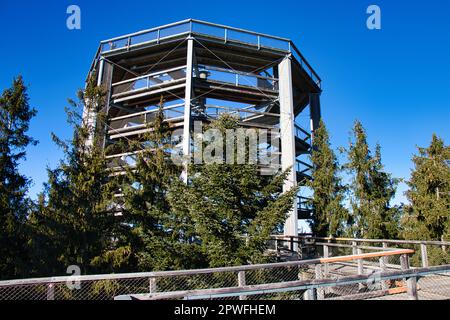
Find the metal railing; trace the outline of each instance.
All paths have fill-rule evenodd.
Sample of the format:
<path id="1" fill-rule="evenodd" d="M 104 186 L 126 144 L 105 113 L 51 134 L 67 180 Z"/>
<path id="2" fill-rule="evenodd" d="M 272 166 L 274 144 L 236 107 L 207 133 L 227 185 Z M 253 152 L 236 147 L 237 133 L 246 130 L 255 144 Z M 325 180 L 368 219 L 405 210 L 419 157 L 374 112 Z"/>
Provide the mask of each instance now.
<path id="1" fill-rule="evenodd" d="M 168 83 L 173 83 L 176 81 L 184 81 L 186 77 L 186 65 L 181 66 L 148 74 L 117 82 L 111 85 L 112 89 L 112 96 L 113 98 L 121 95 L 149 89 L 150 88 L 157 88 Z"/>
<path id="2" fill-rule="evenodd" d="M 299 243 L 307 239 L 312 239 L 316 241 L 316 245 L 320 247 L 324 257 L 331 248 L 340 248 L 336 254 L 344 254 L 350 252 L 356 253 L 357 247 L 365 246 L 373 248 L 377 250 L 385 250 L 402 248 L 415 250 L 415 254 L 411 258 L 411 265 L 416 268 L 420 267 L 424 268 L 450 263 L 450 241 L 431 241 L 409 240 L 383 239 L 370 239 L 348 238 L 318 237 L 313 237 L 309 235 L 301 236 L 284 236 L 274 235 L 273 238 L 284 243 Z"/>
<path id="3" fill-rule="evenodd" d="M 294 123 L 295 136 L 297 137 L 308 144 L 311 145 L 311 133 L 306 130 L 296 123 Z"/>
<path id="4" fill-rule="evenodd" d="M 218 24 L 192 19 L 185 20 L 150 29 L 137 32 L 101 41 L 100 53 L 111 52 L 118 50 L 128 50 L 136 46 L 153 43 L 157 44 L 161 41 L 185 35 L 194 34 L 202 35 L 217 39 L 226 43 L 241 43 L 252 46 L 258 49 L 264 48 L 288 53 L 291 52 L 298 62 L 300 66 L 313 81 L 320 87 L 321 83 L 321 79 L 290 39 L 283 38 Z"/>
<path id="5" fill-rule="evenodd" d="M 298 281 L 303 281 L 303 285 L 314 285 L 315 281 L 322 279 L 336 279 L 332 267 L 341 263 L 357 262 L 361 260 L 377 262 L 386 257 L 396 257 L 405 261 L 402 265 L 405 271 L 407 267 L 408 255 L 412 254 L 413 250 L 401 249 L 394 250 L 364 253 L 353 255 L 297 261 L 228 267 L 188 270 L 119 274 L 71 276 L 0 281 L 0 300 L 27 299 L 40 300 L 79 299 L 83 300 L 96 299 L 112 299 L 119 296 L 141 295 L 145 298 L 186 298 L 197 296 L 194 290 L 224 290 L 221 295 L 214 295 L 209 298 L 239 297 L 244 300 L 248 294 L 257 299 L 266 299 L 271 298 L 257 287 L 264 285 L 274 288 L 279 287 L 284 288 L 286 282 L 292 282 L 288 287 L 296 286 Z M 281 294 L 275 297 L 282 300 L 285 296 Z M 301 296 L 303 298 L 304 291 L 302 287 Z M 274 290 L 266 293 L 278 292 Z"/>
<path id="6" fill-rule="evenodd" d="M 255 87 L 260 89 L 274 91 L 278 91 L 278 79 L 273 77 L 261 76 L 263 75 L 247 72 L 243 72 L 230 69 L 204 65 L 198 65 L 199 73 L 205 72 L 206 78 L 204 79 L 212 80 L 234 84 L 236 86 L 242 86 Z"/>
<path id="7" fill-rule="evenodd" d="M 299 214 L 303 215 L 303 218 L 310 218 L 313 211 L 312 199 L 307 197 L 299 196 L 297 196 L 297 210 Z"/>
<path id="8" fill-rule="evenodd" d="M 313 166 L 310 164 L 305 162 L 298 159 L 296 159 L 295 167 L 296 173 L 302 177 L 309 179 L 311 179 L 312 172 Z"/>

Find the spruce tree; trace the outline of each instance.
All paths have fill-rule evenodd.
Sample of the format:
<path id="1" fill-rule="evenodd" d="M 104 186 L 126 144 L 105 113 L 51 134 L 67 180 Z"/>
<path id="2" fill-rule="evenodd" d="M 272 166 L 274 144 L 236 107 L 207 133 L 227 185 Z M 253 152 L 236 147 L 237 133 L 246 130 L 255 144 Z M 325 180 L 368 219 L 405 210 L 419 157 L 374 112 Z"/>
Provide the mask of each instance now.
<path id="1" fill-rule="evenodd" d="M 418 154 L 413 157 L 414 168 L 408 183 L 409 189 L 406 193 L 408 199 L 410 203 L 406 208 L 407 212 L 403 218 L 403 234 L 406 239 L 423 240 L 450 240 L 450 146 L 446 145 L 443 140 L 434 134 L 431 143 L 427 148 L 419 147 Z M 430 248 L 430 262 L 437 264 L 440 263 L 450 263 L 450 256 L 442 251 L 441 248 Z"/>
<path id="2" fill-rule="evenodd" d="M 11 88 L 5 89 L 0 97 L 0 258 L 0 278 L 22 277 L 28 273 L 28 237 L 26 229 L 26 221 L 31 207 L 31 203 L 27 196 L 30 180 L 19 172 L 18 168 L 20 161 L 24 160 L 26 155 L 25 147 L 36 144 L 34 139 L 27 135 L 30 121 L 36 113 L 35 109 L 30 106 L 26 87 L 22 77 L 18 76 L 13 81 Z"/>
<path id="3" fill-rule="evenodd" d="M 352 236 L 367 238 L 396 238 L 398 229 L 398 208 L 394 208 L 390 206 L 390 202 L 395 195 L 398 179 L 392 178 L 391 175 L 385 172 L 381 160 L 381 150 L 377 144 L 375 156 L 372 156 L 367 140 L 367 135 L 361 123 L 356 121 L 353 128 L 353 138 L 347 151 L 348 161 L 344 166 L 352 176 L 352 180 L 350 185 L 351 193 L 350 206 L 351 204 L 351 220 L 349 224 L 353 226 L 350 230 Z"/>
<path id="4" fill-rule="evenodd" d="M 267 257 L 263 254 L 271 234 L 281 227 L 292 207 L 293 200 L 297 192 L 297 188 L 293 188 L 286 193 L 282 193 L 282 186 L 288 172 L 272 176 L 265 176 L 260 174 L 256 164 L 227 163 L 213 163 L 191 164 L 189 168 L 189 181 L 187 185 L 179 181 L 172 185 L 169 194 L 169 201 L 177 215 L 188 217 L 194 228 L 194 241 L 198 244 L 203 259 L 208 266 L 213 267 L 263 262 L 267 261 Z M 209 129 L 219 130 L 225 137 L 225 131 L 237 128 L 238 120 L 230 115 L 224 114 L 212 123 Z M 224 139 L 221 144 L 217 141 L 205 142 L 205 145 L 217 143 L 223 146 L 227 145 Z"/>
<path id="5" fill-rule="evenodd" d="M 137 152 L 135 165 L 125 167 L 126 174 L 123 178 L 121 185 L 123 196 L 124 217 L 126 224 L 132 227 L 129 237 L 133 256 L 137 264 L 136 268 L 143 271 L 193 268 L 197 266 L 196 260 L 198 256 L 194 253 L 197 247 L 189 241 L 192 222 L 187 220 L 185 216 L 174 213 L 168 200 L 168 190 L 171 184 L 178 180 L 181 173 L 181 167 L 175 164 L 171 158 L 171 153 L 174 149 L 174 143 L 171 138 L 171 130 L 168 124 L 164 119 L 163 102 L 161 97 L 159 109 L 150 115 L 154 118 L 147 123 L 147 133 L 143 135 L 141 140 L 130 145 Z"/>
<path id="6" fill-rule="evenodd" d="M 104 272 L 106 268 L 102 263 L 108 255 L 108 250 L 115 247 L 112 244 L 117 223 L 114 218 L 114 212 L 110 209 L 114 206 L 113 195 L 116 189 L 110 182 L 109 173 L 105 170 L 106 162 L 101 143 L 104 117 L 101 112 L 105 97 L 104 89 L 96 86 L 92 77 L 85 90 L 78 93 L 79 102 L 69 100 L 71 108 L 67 108 L 68 121 L 73 127 L 74 131 L 72 139 L 66 142 L 53 135 L 54 142 L 63 149 L 64 157 L 56 169 L 48 169 L 49 178 L 44 191 L 40 196 L 38 210 L 34 213 L 30 222 L 35 234 L 33 243 L 35 254 L 36 273 L 43 275 L 65 274 L 68 265 L 78 265 L 83 273 Z M 83 107 L 98 113 L 95 125 L 90 124 L 80 115 Z M 87 143 L 90 136 L 94 136 L 93 143 Z M 126 250 L 122 250 L 122 254 L 126 256 Z"/>
<path id="7" fill-rule="evenodd" d="M 317 236 L 337 236 L 342 235 L 348 219 L 348 210 L 343 206 L 343 202 L 346 190 L 339 176 L 339 172 L 340 168 L 335 154 L 331 147 L 329 139 L 329 135 L 324 122 L 321 120 L 319 127 L 316 131 L 314 137 L 311 156 L 311 160 L 313 167 L 312 180 L 308 182 L 308 185 L 314 192 L 312 203 L 314 208 L 313 218 L 310 224 L 313 233 Z"/>

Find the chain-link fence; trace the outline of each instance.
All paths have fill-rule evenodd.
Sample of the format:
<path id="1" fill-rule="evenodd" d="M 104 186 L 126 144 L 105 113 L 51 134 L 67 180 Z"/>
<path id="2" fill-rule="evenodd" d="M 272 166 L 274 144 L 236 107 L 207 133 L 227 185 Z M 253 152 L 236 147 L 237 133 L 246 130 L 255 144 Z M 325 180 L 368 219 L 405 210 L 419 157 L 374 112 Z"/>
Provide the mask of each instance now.
<path id="1" fill-rule="evenodd" d="M 282 239 L 271 244 L 272 254 L 276 254 L 280 262 L 268 264 L 194 270 L 167 271 L 144 273 L 62 277 L 0 281 L 0 300 L 106 300 L 135 297 L 146 299 L 196 299 L 200 298 L 215 299 L 296 299 L 369 299 L 408 298 L 408 285 L 416 288 L 420 299 L 442 299 L 449 298 L 450 284 L 450 267 L 437 270 L 441 273 L 417 275 L 413 284 L 402 274 L 412 270 L 429 270 L 428 266 L 424 268 L 424 254 L 430 251 L 423 250 L 423 244 L 409 243 L 401 244 L 405 249 L 394 248 L 382 242 L 345 240 L 337 241 Z M 410 250 L 412 246 L 421 252 L 417 261 L 417 251 Z M 392 276 L 383 279 L 383 275 Z M 439 251 L 443 246 L 438 246 Z"/>
<path id="2" fill-rule="evenodd" d="M 307 291 L 305 284 L 320 280 L 329 280 L 333 281 L 355 274 L 363 275 L 367 273 L 373 263 L 373 271 L 379 271 L 383 269 L 375 266 L 383 258 L 409 254 L 413 252 L 406 250 L 372 252 L 365 252 L 359 249 L 357 256 L 331 256 L 327 258 L 266 264 L 208 269 L 154 272 L 146 273 L 58 277 L 52 278 L 13 280 L 0 282 L 0 300 L 9 300 L 103 300 L 123 296 L 139 295 L 148 298 L 184 298 L 192 296 L 196 292 L 207 291 L 215 294 L 202 293 L 208 297 L 214 299 L 244 299 L 247 295 L 232 291 L 236 288 L 251 288 L 261 286 L 266 286 L 270 289 L 251 291 L 249 295 L 254 299 L 303 299 Z M 283 288 L 284 284 L 299 283 L 303 285 L 298 288 Z M 281 285 L 280 290 L 271 290 Z"/>

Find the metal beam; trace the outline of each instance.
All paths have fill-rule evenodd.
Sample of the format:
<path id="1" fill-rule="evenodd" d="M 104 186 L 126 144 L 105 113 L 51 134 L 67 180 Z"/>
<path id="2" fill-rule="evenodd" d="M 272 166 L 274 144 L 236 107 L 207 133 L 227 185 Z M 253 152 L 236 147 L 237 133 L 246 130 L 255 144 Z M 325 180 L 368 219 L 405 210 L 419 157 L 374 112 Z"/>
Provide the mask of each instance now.
<path id="1" fill-rule="evenodd" d="M 283 171 L 291 167 L 291 170 L 283 187 L 283 191 L 286 192 L 297 185 L 295 167 L 296 150 L 295 149 L 295 139 L 293 91 L 292 80 L 291 57 L 290 55 L 281 61 L 278 68 L 279 72 L 279 91 L 280 113 L 280 123 L 281 145 L 282 154 L 281 159 L 281 164 Z M 297 208 L 297 199 L 295 198 L 292 209 L 289 214 L 284 226 L 284 235 L 297 236 L 298 234 L 298 218 L 296 210 Z"/>
<path id="2" fill-rule="evenodd" d="M 183 139 L 183 156 L 185 157 L 184 170 L 182 174 L 182 178 L 185 183 L 187 183 L 188 175 L 188 165 L 190 161 L 191 151 L 191 131 L 190 133 L 191 125 L 191 102 L 193 94 L 193 78 L 193 68 L 194 50 L 193 46 L 194 39 L 190 37 L 187 41 L 187 56 L 185 86 L 184 118 Z"/>
<path id="3" fill-rule="evenodd" d="M 314 138 L 314 133 L 317 129 L 319 127 L 321 115 L 320 100 L 320 93 L 310 93 L 309 97 L 310 99 L 310 112 L 311 126 L 312 138 Z"/>

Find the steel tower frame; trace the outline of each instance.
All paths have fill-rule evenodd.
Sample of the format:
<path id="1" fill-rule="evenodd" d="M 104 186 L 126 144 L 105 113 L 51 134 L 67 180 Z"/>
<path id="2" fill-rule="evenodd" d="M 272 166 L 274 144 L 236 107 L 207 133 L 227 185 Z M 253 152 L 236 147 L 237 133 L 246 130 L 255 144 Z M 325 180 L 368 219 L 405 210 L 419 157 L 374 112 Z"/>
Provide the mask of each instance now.
<path id="1" fill-rule="evenodd" d="M 182 131 L 182 150 L 185 157 L 190 157 L 192 149 L 193 120 L 209 121 L 223 112 L 232 112 L 239 116 L 242 128 L 279 129 L 281 145 L 278 151 L 281 161 L 281 169 L 293 168 L 284 186 L 286 190 L 311 178 L 311 165 L 303 158 L 311 152 L 311 140 L 319 123 L 321 114 L 320 109 L 321 79 L 300 52 L 291 40 L 284 38 L 188 18 L 182 21 L 102 41 L 90 68 L 88 77 L 97 76 L 97 84 L 106 87 L 107 100 L 100 110 L 106 114 L 103 147 L 120 141 L 140 139 L 149 129 L 147 125 L 155 114 L 161 96 L 165 99 L 164 109 L 165 117 L 172 129 Z M 313 210 L 306 199 L 298 196 L 284 227 L 284 234 L 294 236 L 298 235 L 298 219 L 310 219 Z M 112 170 L 123 165 L 132 165 L 133 158 L 140 150 L 127 150 L 127 152 L 107 154 Z M 309 105 L 310 130 L 306 130 L 297 124 L 295 119 L 306 111 Z M 82 115 L 87 124 L 95 125 L 97 114 L 92 110 L 86 109 Z M 186 182 L 188 176 L 186 171 L 183 177 Z M 93 136 L 87 143 L 93 144 Z"/>

